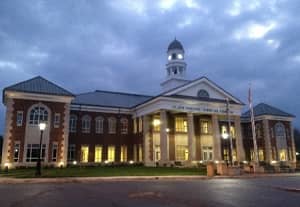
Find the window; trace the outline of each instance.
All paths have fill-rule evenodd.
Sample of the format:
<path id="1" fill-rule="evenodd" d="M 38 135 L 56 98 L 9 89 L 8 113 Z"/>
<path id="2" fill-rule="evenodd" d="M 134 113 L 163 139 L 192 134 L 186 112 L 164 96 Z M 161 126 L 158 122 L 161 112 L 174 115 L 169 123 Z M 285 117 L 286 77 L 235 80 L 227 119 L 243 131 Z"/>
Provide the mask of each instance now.
<path id="1" fill-rule="evenodd" d="M 280 122 L 279 122 L 275 124 L 275 134 L 276 140 L 277 150 L 279 154 L 279 160 L 282 161 L 286 161 L 287 159 L 287 145 L 286 134 L 284 125 Z"/>
<path id="2" fill-rule="evenodd" d="M 91 120 L 90 116 L 86 115 L 82 117 L 82 133 L 90 133 L 90 126 Z"/>
<path id="3" fill-rule="evenodd" d="M 39 159 L 40 151 L 39 144 L 29 144 L 27 145 L 26 162 L 35 162 Z M 42 151 L 41 160 L 44 161 L 45 155 L 46 146 L 44 143 L 42 146 Z"/>
<path id="4" fill-rule="evenodd" d="M 76 148 L 75 144 L 69 144 L 68 149 L 68 161 L 74 161 L 75 159 L 75 152 Z"/>
<path id="5" fill-rule="evenodd" d="M 87 146 L 81 146 L 81 162 L 86 163 L 88 162 L 89 151 L 89 147 Z"/>
<path id="6" fill-rule="evenodd" d="M 176 53 L 174 53 L 173 52 L 172 57 L 173 60 L 176 59 Z"/>
<path id="7" fill-rule="evenodd" d="M 18 162 L 19 161 L 20 149 L 20 143 L 19 142 L 15 142 L 14 147 L 14 162 Z"/>
<path id="8" fill-rule="evenodd" d="M 198 91 L 197 96 L 200 98 L 209 98 L 209 94 L 206 90 L 202 89 Z"/>
<path id="9" fill-rule="evenodd" d="M 112 117 L 111 116 L 108 120 L 108 128 L 109 134 L 115 134 L 116 132 L 116 118 Z"/>
<path id="10" fill-rule="evenodd" d="M 138 126 L 139 128 L 139 132 L 142 132 L 143 131 L 142 126 L 143 128 L 143 122 L 141 117 L 139 117 L 139 126 Z"/>
<path id="11" fill-rule="evenodd" d="M 210 134 L 211 132 L 210 126 L 208 121 L 202 121 L 201 119 L 200 124 L 201 130 L 201 134 Z"/>
<path id="12" fill-rule="evenodd" d="M 69 131 L 72 132 L 76 132 L 77 124 L 77 116 L 76 115 L 72 115 L 70 116 L 69 127 Z"/>
<path id="13" fill-rule="evenodd" d="M 264 161 L 264 153 L 263 149 L 258 149 L 258 157 L 259 161 Z"/>
<path id="14" fill-rule="evenodd" d="M 205 161 L 209 161 L 213 160 L 213 148 L 210 146 L 203 146 L 202 149 L 202 157 L 203 155 L 202 159 Z"/>
<path id="15" fill-rule="evenodd" d="M 108 146 L 108 160 L 107 158 L 108 162 L 114 162 L 115 160 L 115 147 L 113 146 Z"/>
<path id="16" fill-rule="evenodd" d="M 133 121 L 133 132 L 136 133 L 137 133 L 137 118 L 134 118 Z"/>
<path id="17" fill-rule="evenodd" d="M 31 125 L 37 125 L 41 122 L 47 122 L 48 118 L 48 112 L 44 107 L 36 106 L 38 107 L 34 107 L 30 112 L 29 123 Z"/>
<path id="18" fill-rule="evenodd" d="M 22 126 L 23 120 L 23 111 L 17 111 L 17 126 Z"/>
<path id="19" fill-rule="evenodd" d="M 280 161 L 287 161 L 287 150 L 285 149 L 280 149 L 279 151 L 279 155 Z"/>
<path id="20" fill-rule="evenodd" d="M 103 127 L 104 119 L 101 117 L 97 117 L 95 120 L 95 130 L 96 134 L 102 134 L 103 132 Z"/>
<path id="21" fill-rule="evenodd" d="M 175 120 L 175 131 L 178 132 L 187 132 L 187 120 L 185 118 L 181 117 L 176 117 Z"/>
<path id="22" fill-rule="evenodd" d="M 102 146 L 95 146 L 95 162 L 98 163 L 102 161 Z"/>
<path id="23" fill-rule="evenodd" d="M 127 160 L 127 146 L 123 145 L 125 146 L 121 146 L 121 150 L 120 161 L 122 162 L 126 162 Z"/>
<path id="24" fill-rule="evenodd" d="M 221 128 L 221 135 L 227 134 L 227 129 L 226 125 L 222 125 Z"/>
<path id="25" fill-rule="evenodd" d="M 176 160 L 183 161 L 189 160 L 188 159 L 189 154 L 188 151 L 188 146 L 184 145 L 176 145 L 176 151 L 175 156 L 176 154 Z"/>
<path id="26" fill-rule="evenodd" d="M 121 134 L 127 134 L 128 132 L 128 120 L 126 118 L 122 118 L 121 121 Z"/>
<path id="27" fill-rule="evenodd" d="M 57 143 L 53 143 L 52 146 L 52 161 L 55 162 L 57 161 L 57 156 L 58 148 L 58 144 Z"/>
<path id="28" fill-rule="evenodd" d="M 227 149 L 223 149 L 223 153 L 224 159 L 225 161 L 229 161 L 229 150 Z"/>
<path id="29" fill-rule="evenodd" d="M 160 118 L 157 116 L 153 118 L 153 124 L 152 122 L 153 126 L 153 130 L 156 132 L 159 132 L 160 130 Z"/>
<path id="30" fill-rule="evenodd" d="M 139 160 L 138 158 L 139 162 L 141 162 L 143 161 L 143 149 L 141 143 L 139 146 L 139 150 L 138 154 Z"/>
<path id="31" fill-rule="evenodd" d="M 60 124 L 60 113 L 55 113 L 54 118 L 54 128 L 58 128 Z"/>

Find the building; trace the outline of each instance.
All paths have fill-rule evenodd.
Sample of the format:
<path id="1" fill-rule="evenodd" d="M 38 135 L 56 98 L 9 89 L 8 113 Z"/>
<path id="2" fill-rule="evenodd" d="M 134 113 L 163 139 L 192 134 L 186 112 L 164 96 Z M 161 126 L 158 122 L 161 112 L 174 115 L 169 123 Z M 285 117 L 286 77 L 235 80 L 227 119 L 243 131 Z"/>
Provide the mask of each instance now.
<path id="1" fill-rule="evenodd" d="M 43 163 L 48 165 L 61 166 L 75 162 L 83 164 L 91 164 L 129 162 L 142 162 L 148 166 L 162 165 L 160 166 L 179 165 L 189 166 L 210 161 L 221 163 L 231 159 L 237 163 L 250 161 L 253 153 L 249 130 L 249 113 L 242 114 L 243 102 L 206 77 L 201 77 L 191 81 L 186 79 L 187 65 L 185 61 L 185 52 L 181 43 L 175 39 L 169 46 L 167 50 L 166 78 L 161 84 L 162 92 L 156 96 L 142 95 L 98 90 L 91 92 L 75 95 L 59 86 L 39 76 L 3 89 L 3 102 L 6 107 L 6 115 L 2 165 L 11 167 L 35 165 L 39 154 L 39 143 L 40 133 L 38 125 L 42 121 L 48 125 L 43 133 L 42 152 Z M 255 107 L 260 159 L 272 164 L 278 161 L 282 161 L 292 166 L 295 162 L 295 150 L 292 132 L 292 124 L 293 116 L 273 107 L 263 104 Z"/>

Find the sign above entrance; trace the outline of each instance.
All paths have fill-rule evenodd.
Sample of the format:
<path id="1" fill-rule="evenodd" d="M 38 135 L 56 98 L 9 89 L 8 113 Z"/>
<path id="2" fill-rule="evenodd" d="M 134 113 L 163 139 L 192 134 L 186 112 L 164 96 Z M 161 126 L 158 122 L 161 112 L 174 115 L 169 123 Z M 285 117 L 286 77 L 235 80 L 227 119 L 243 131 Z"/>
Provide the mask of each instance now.
<path id="1" fill-rule="evenodd" d="M 206 105 L 200 106 L 202 105 L 198 106 L 180 105 L 172 105 L 172 107 L 170 107 L 174 110 L 177 110 L 189 112 L 196 112 L 211 113 L 226 114 L 226 108 L 222 108 L 209 106 L 204 106 Z M 239 112 L 230 110 L 230 113 L 232 114 L 236 114 Z"/>

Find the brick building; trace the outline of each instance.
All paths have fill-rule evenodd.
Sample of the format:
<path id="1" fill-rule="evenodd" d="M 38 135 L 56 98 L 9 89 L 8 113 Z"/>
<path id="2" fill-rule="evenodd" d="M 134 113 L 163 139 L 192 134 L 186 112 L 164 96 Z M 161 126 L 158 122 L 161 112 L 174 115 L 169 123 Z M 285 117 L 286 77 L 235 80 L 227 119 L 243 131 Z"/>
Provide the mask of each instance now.
<path id="1" fill-rule="evenodd" d="M 63 166 L 69 163 L 93 164 L 129 162 L 143 162 L 146 166 L 179 164 L 188 166 L 209 161 L 221 163 L 230 159 L 238 163 L 249 161 L 253 158 L 251 135 L 249 128 L 249 113 L 242 114 L 244 103 L 206 77 L 201 77 L 191 81 L 186 79 L 186 66 L 183 47 L 178 40 L 174 40 L 169 46 L 167 51 L 166 78 L 162 84 L 162 92 L 156 96 L 142 95 L 98 90 L 76 95 L 39 76 L 3 89 L 3 102 L 6 107 L 5 131 L 3 147 L 2 166 L 7 165 L 11 167 L 35 165 L 39 154 L 39 141 L 40 133 L 38 124 L 42 122 L 46 123 L 46 128 L 43 134 L 42 151 L 43 163 L 48 165 Z M 265 104 L 260 104 L 254 108 L 256 116 L 257 134 L 260 159 L 272 164 L 281 161 L 289 165 L 295 164 L 295 149 L 292 131 L 292 124 L 293 116 L 280 110 Z"/>

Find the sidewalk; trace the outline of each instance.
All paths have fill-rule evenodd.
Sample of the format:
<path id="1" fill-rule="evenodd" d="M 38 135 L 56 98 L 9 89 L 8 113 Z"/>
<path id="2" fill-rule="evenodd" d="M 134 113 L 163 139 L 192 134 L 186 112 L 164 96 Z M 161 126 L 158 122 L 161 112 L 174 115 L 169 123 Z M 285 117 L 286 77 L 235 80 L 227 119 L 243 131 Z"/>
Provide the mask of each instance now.
<path id="1" fill-rule="evenodd" d="M 252 179 L 256 178 L 279 177 L 300 177 L 300 173 L 287 173 L 285 174 L 246 174 L 238 176 L 216 176 L 212 177 L 204 176 L 136 176 L 102 177 L 76 177 L 54 178 L 27 178 L 23 179 L 19 178 L 10 178 L 0 177 L 0 184 L 11 184 L 34 183 L 32 184 L 39 183 L 79 183 L 90 182 L 119 181 L 143 181 L 164 180 L 171 181 L 197 180 L 220 179 Z"/>

